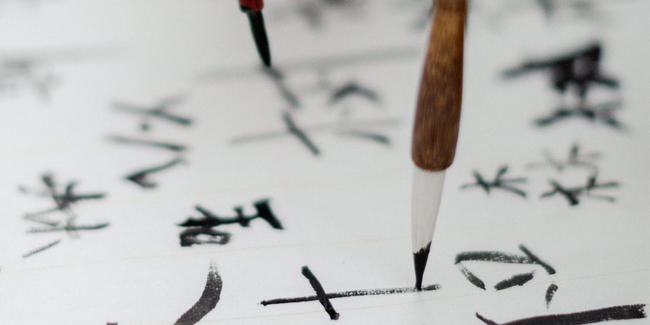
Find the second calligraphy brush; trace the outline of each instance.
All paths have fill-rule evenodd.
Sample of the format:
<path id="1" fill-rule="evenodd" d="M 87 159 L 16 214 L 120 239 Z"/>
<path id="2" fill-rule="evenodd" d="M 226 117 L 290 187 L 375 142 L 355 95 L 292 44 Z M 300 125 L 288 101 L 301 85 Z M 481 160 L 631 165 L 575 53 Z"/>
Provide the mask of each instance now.
<path id="1" fill-rule="evenodd" d="M 271 65 L 271 60 L 269 46 L 262 13 L 263 4 L 263 0 L 239 0 L 241 10 L 248 15 L 252 33 L 255 41 L 258 52 L 265 66 L 270 67 Z"/>
<path id="2" fill-rule="evenodd" d="M 462 88 L 464 32 L 467 6 L 467 0 L 436 0 L 433 23 L 418 96 L 412 142 L 411 154 L 415 165 L 412 188 L 412 244 L 416 277 L 416 289 L 421 290 L 423 276 L 429 254 L 443 189 L 445 171 L 453 162 L 459 130 Z"/>

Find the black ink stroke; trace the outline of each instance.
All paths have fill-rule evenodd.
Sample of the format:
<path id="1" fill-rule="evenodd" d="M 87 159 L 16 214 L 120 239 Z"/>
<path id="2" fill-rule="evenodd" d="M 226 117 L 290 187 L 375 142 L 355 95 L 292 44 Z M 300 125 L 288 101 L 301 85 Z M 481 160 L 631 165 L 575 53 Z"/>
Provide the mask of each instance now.
<path id="1" fill-rule="evenodd" d="M 518 320 L 500 324 L 486 318 L 477 313 L 476 316 L 486 324 L 491 325 L 576 325 L 589 324 L 608 321 L 638 319 L 647 318 L 644 310 L 645 304 L 638 304 L 632 305 L 619 306 L 568 314 L 560 314 L 536 317 Z"/>
<path id="2" fill-rule="evenodd" d="M 206 315 L 214 309 L 219 301 L 223 285 L 222 280 L 218 273 L 215 265 L 211 263 L 205 288 L 199 300 L 186 312 L 176 321 L 174 325 L 192 325 L 198 322 Z"/>
<path id="3" fill-rule="evenodd" d="M 340 102 L 346 98 L 350 96 L 355 95 L 368 99 L 368 100 L 376 103 L 380 102 L 379 95 L 374 91 L 368 88 L 362 86 L 355 82 L 350 82 L 340 87 L 335 89 L 334 89 L 332 94 L 327 104 L 331 106 Z"/>
<path id="4" fill-rule="evenodd" d="M 314 156 L 318 156 L 320 153 L 320 151 L 308 137 L 305 132 L 296 125 L 293 119 L 289 113 L 285 112 L 282 115 L 283 120 L 287 127 L 289 132 L 297 137 L 311 152 Z"/>
<path id="5" fill-rule="evenodd" d="M 283 228 L 280 222 L 270 209 L 269 203 L 269 199 L 263 199 L 252 203 L 257 211 L 257 215 L 247 216 L 243 215 L 243 207 L 235 207 L 234 209 L 237 214 L 237 217 L 220 217 L 205 209 L 197 205 L 195 209 L 204 215 L 202 219 L 189 219 L 178 226 L 185 227 L 204 227 L 209 228 L 216 227 L 223 224 L 233 224 L 238 223 L 243 227 L 248 227 L 251 221 L 257 218 L 260 218 L 266 221 L 275 229 L 283 229 Z"/>
<path id="6" fill-rule="evenodd" d="M 306 136 L 306 132 L 312 133 L 326 131 L 331 131 L 340 136 L 354 137 L 360 139 L 369 140 L 373 142 L 385 145 L 390 145 L 390 139 L 384 135 L 374 132 L 363 130 L 362 129 L 373 127 L 390 127 L 398 125 L 398 120 L 393 118 L 387 119 L 350 121 L 343 121 L 332 123 L 321 124 L 308 127 L 297 128 L 294 121 L 289 117 L 288 122 L 295 127 L 294 131 L 289 131 L 289 125 L 287 125 L 287 130 L 263 133 L 255 135 L 238 137 L 231 140 L 231 144 L 235 145 L 248 142 L 273 139 L 290 135 L 296 136 L 301 134 Z M 316 146 L 307 138 L 308 142 L 306 144 L 300 136 L 298 137 L 302 143 L 307 145 L 307 147 L 313 155 L 315 150 L 311 146 Z M 319 148 L 315 148 L 319 154 L 320 152 Z M 287 119 L 284 123 L 287 124 Z"/>
<path id="7" fill-rule="evenodd" d="M 229 233 L 217 231 L 209 228 L 190 228 L 180 233 L 179 238 L 180 236 L 180 245 L 183 247 L 190 247 L 197 244 L 213 244 L 224 245 L 228 243 L 231 235 Z M 200 235 L 205 235 L 209 238 L 205 239 L 199 238 Z"/>
<path id="8" fill-rule="evenodd" d="M 336 312 L 328 298 L 322 286 L 318 280 L 309 269 L 307 266 L 303 266 L 302 270 L 302 274 L 309 280 L 310 284 L 315 291 L 319 301 L 329 315 L 331 320 L 335 320 L 339 318 L 339 313 Z"/>
<path id="9" fill-rule="evenodd" d="M 44 227 L 32 227 L 26 233 L 39 233 L 64 231 L 72 238 L 79 238 L 78 231 L 93 230 L 97 230 L 109 226 L 109 223 L 101 223 L 90 225 L 77 225 L 75 222 L 77 216 L 72 210 L 72 205 L 83 200 L 88 200 L 101 199 L 105 197 L 104 193 L 78 195 L 74 191 L 77 182 L 69 182 L 63 191 L 60 191 L 51 174 L 43 174 L 41 179 L 45 185 L 45 190 L 41 191 L 32 191 L 23 186 L 19 187 L 19 190 L 24 193 L 36 195 L 42 197 L 48 197 L 55 201 L 56 207 L 35 213 L 28 213 L 24 215 L 24 219 L 44 225 Z M 61 240 L 56 240 L 46 245 L 25 253 L 22 258 L 25 258 L 41 252 L 59 244 Z M 42 216 L 56 211 L 59 211 L 67 215 L 65 224 L 61 225 L 62 221 L 45 218 Z"/>
<path id="10" fill-rule="evenodd" d="M 30 58 L 25 57 L 23 58 L 15 58 L 4 60 L 0 63 L 0 92 L 11 90 L 25 86 L 34 88 L 41 99 L 46 103 L 50 101 L 50 90 L 56 85 L 58 80 L 55 75 L 49 72 L 41 73 L 37 70 L 38 62 Z"/>
<path id="11" fill-rule="evenodd" d="M 260 303 L 264 306 L 278 304 L 295 303 L 313 301 L 319 301 L 323 306 L 325 310 L 329 315 L 331 320 L 335 320 L 339 318 L 339 314 L 334 309 L 329 299 L 353 297 L 379 295 L 384 295 L 410 293 L 415 293 L 421 291 L 432 291 L 440 289 L 440 285 L 436 284 L 423 287 L 420 291 L 414 287 L 383 289 L 358 290 L 330 293 L 326 293 L 320 283 L 307 266 L 302 266 L 302 274 L 309 280 L 312 287 L 316 292 L 315 296 L 300 297 L 292 298 L 284 298 L 265 300 Z"/>
<path id="12" fill-rule="evenodd" d="M 26 258 L 33 255 L 43 251 L 52 247 L 60 243 L 61 241 L 60 239 L 46 245 L 33 250 L 27 253 L 22 256 L 24 258 Z"/>
<path id="13" fill-rule="evenodd" d="M 468 281 L 477 287 L 486 290 L 486 287 L 484 282 L 474 274 L 471 272 L 461 264 L 459 264 L 459 267 L 462 273 Z"/>
<path id="14" fill-rule="evenodd" d="M 600 122 L 615 129 L 622 130 L 626 129 L 625 125 L 620 122 L 614 117 L 614 112 L 618 111 L 623 103 L 619 100 L 598 104 L 590 107 L 583 103 L 579 103 L 576 107 L 572 108 L 566 107 L 560 107 L 553 111 L 550 115 L 538 118 L 534 122 L 537 127 L 545 127 L 570 118 L 581 118 L 593 123 Z"/>
<path id="15" fill-rule="evenodd" d="M 204 216 L 200 219 L 189 218 L 184 222 L 178 226 L 189 228 L 180 234 L 181 246 L 191 246 L 195 244 L 217 244 L 224 245 L 228 243 L 230 238 L 230 234 L 226 232 L 215 231 L 211 228 L 226 224 L 238 224 L 243 227 L 249 227 L 250 222 L 255 219 L 259 218 L 264 220 L 275 229 L 283 230 L 282 224 L 272 211 L 269 205 L 269 199 L 262 199 L 253 203 L 258 214 L 248 216 L 244 215 L 243 208 L 240 206 L 233 208 L 237 215 L 234 217 L 221 217 L 199 206 L 194 207 Z M 204 240 L 197 238 L 201 235 L 206 235 L 208 238 Z"/>
<path id="16" fill-rule="evenodd" d="M 585 186 L 566 188 L 554 180 L 548 181 L 553 188 L 553 189 L 540 195 L 540 198 L 546 198 L 559 194 L 565 197 L 571 206 L 579 205 L 580 201 L 580 197 L 583 195 L 587 197 L 614 202 L 616 198 L 608 196 L 592 194 L 591 191 L 599 189 L 612 188 L 617 188 L 620 184 L 614 181 L 603 183 L 597 183 L 597 173 L 595 173 L 589 177 Z"/>
<path id="17" fill-rule="evenodd" d="M 104 193 L 78 195 L 74 193 L 74 187 L 76 186 L 76 182 L 69 182 L 66 187 L 63 193 L 58 190 L 56 182 L 51 174 L 44 174 L 41 178 L 46 187 L 45 192 L 36 193 L 28 190 L 24 187 L 19 187 L 19 190 L 24 193 L 33 193 L 39 196 L 49 196 L 55 201 L 56 207 L 42 211 L 33 213 L 27 213 L 24 217 L 31 220 L 55 226 L 59 223 L 49 222 L 33 218 L 56 211 L 66 212 L 71 213 L 70 209 L 72 204 L 82 200 L 88 200 L 101 199 L 105 197 Z"/>
<path id="18" fill-rule="evenodd" d="M 299 100 L 297 96 L 288 88 L 284 80 L 284 76 L 278 68 L 274 67 L 264 67 L 262 71 L 268 76 L 272 79 L 277 88 L 280 93 L 281 97 L 287 102 L 292 109 L 299 109 L 301 105 Z"/>
<path id="19" fill-rule="evenodd" d="M 600 42 L 595 42 L 582 49 L 569 54 L 546 60 L 529 61 L 524 63 L 519 67 L 505 71 L 503 74 L 504 78 L 512 78 L 538 70 L 549 70 L 552 81 L 553 87 L 561 93 L 565 93 L 571 84 L 577 86 L 577 95 L 584 100 L 588 90 L 592 84 L 599 84 L 611 88 L 617 89 L 620 86 L 617 80 L 603 75 L 600 71 L 600 63 L 602 48 Z"/>
<path id="20" fill-rule="evenodd" d="M 544 156 L 547 161 L 528 164 L 527 167 L 531 169 L 548 166 L 555 168 L 558 172 L 562 172 L 565 168 L 572 167 L 584 168 L 593 170 L 597 170 L 597 166 L 590 162 L 596 159 L 599 157 L 599 153 L 580 154 L 578 144 L 573 144 L 569 152 L 568 158 L 562 161 L 554 158 L 548 151 L 544 151 Z"/>
<path id="21" fill-rule="evenodd" d="M 494 287 L 497 290 L 501 290 L 509 288 L 515 286 L 521 286 L 533 279 L 534 275 L 533 272 L 528 273 L 515 275 L 512 277 L 508 279 L 503 280 L 497 283 Z"/>
<path id="22" fill-rule="evenodd" d="M 156 118 L 177 124 L 183 126 L 188 126 L 192 124 L 192 120 L 189 118 L 171 114 L 167 112 L 170 107 L 179 103 L 184 99 L 182 95 L 161 100 L 157 103 L 155 105 L 143 107 L 121 102 L 114 102 L 113 106 L 115 109 L 143 116 L 146 118 Z M 148 131 L 150 127 L 148 119 L 145 119 L 141 125 L 141 131 Z"/>
<path id="23" fill-rule="evenodd" d="M 558 287 L 556 284 L 552 283 L 547 289 L 545 297 L 546 305 L 546 306 L 548 309 L 553 298 L 555 293 L 558 289 Z"/>
<path id="24" fill-rule="evenodd" d="M 155 148 L 159 148 L 169 150 L 175 152 L 181 152 L 186 150 L 187 148 L 186 146 L 177 144 L 162 142 L 137 139 L 130 138 L 119 136 L 113 136 L 109 138 L 112 141 L 120 143 L 147 146 Z"/>
<path id="25" fill-rule="evenodd" d="M 540 265 L 549 275 L 556 274 L 555 269 L 528 250 L 523 244 L 518 247 L 525 255 L 525 256 L 492 251 L 463 252 L 456 255 L 455 264 L 459 266 L 461 272 L 466 279 L 476 287 L 486 290 L 485 284 L 478 276 L 467 269 L 462 263 L 468 261 L 476 261 L 491 262 L 509 264 L 525 264 Z M 521 286 L 533 279 L 533 272 L 529 273 L 519 274 L 499 282 L 494 286 L 496 290 L 501 290 L 509 288 L 513 286 Z"/>
<path id="26" fill-rule="evenodd" d="M 503 166 L 498 171 L 494 181 L 487 181 L 475 170 L 473 174 L 476 180 L 475 183 L 466 184 L 461 186 L 460 189 L 465 189 L 471 187 L 481 187 L 488 194 L 490 193 L 490 189 L 499 189 L 511 192 L 525 198 L 526 194 L 523 190 L 516 188 L 508 184 L 519 183 L 524 183 L 528 180 L 526 178 L 502 179 L 503 175 L 508 171 L 508 166 Z"/>
<path id="27" fill-rule="evenodd" d="M 127 175 L 125 178 L 126 179 L 137 184 L 142 188 L 153 188 L 157 186 L 157 183 L 148 180 L 147 176 L 151 174 L 159 172 L 172 167 L 185 161 L 181 158 L 176 158 L 171 161 L 162 165 L 150 168 Z"/>

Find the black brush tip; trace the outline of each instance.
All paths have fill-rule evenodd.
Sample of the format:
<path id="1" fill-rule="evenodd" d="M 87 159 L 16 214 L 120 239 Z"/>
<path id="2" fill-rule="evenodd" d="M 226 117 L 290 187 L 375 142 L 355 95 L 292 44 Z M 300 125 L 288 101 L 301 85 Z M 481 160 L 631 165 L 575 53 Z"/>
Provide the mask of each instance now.
<path id="1" fill-rule="evenodd" d="M 271 67 L 271 59 L 269 45 L 264 22 L 262 12 L 260 11 L 249 11 L 247 12 L 249 19 L 251 29 L 259 55 L 263 62 L 266 67 Z"/>
<path id="2" fill-rule="evenodd" d="M 422 289 L 422 280 L 430 250 L 431 242 L 425 247 L 424 247 L 414 254 L 414 264 L 415 268 L 416 282 L 415 286 L 416 290 L 421 291 Z"/>

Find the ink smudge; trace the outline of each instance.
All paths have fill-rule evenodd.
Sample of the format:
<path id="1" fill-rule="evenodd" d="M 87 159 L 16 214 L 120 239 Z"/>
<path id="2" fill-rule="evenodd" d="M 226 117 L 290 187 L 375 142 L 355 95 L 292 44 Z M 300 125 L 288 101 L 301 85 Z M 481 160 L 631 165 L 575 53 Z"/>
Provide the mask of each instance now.
<path id="1" fill-rule="evenodd" d="M 536 317 L 518 320 L 506 323 L 499 324 L 476 313 L 477 318 L 489 325 L 578 325 L 596 323 L 606 321 L 640 319 L 647 317 L 644 310 L 645 304 L 638 304 L 636 305 L 629 305 L 612 307 L 569 314 L 561 314 Z"/>
<path id="2" fill-rule="evenodd" d="M 515 275 L 512 277 L 508 279 L 501 281 L 493 287 L 497 290 L 501 290 L 509 288 L 515 286 L 521 286 L 533 279 L 533 272 L 528 273 Z"/>
<path id="3" fill-rule="evenodd" d="M 193 306 L 178 319 L 175 323 L 175 325 L 192 325 L 196 323 L 216 307 L 216 306 L 219 301 L 223 285 L 221 278 L 218 273 L 215 265 L 211 263 L 205 288 L 201 296 L 194 306 Z"/>

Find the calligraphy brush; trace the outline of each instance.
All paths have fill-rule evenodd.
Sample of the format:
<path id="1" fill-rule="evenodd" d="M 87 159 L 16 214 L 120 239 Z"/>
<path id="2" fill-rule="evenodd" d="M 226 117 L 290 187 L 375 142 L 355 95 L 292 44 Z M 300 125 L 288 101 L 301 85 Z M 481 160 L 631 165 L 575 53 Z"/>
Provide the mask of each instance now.
<path id="1" fill-rule="evenodd" d="M 412 243 L 416 280 L 416 289 L 421 290 L 423 276 L 429 254 L 442 194 L 445 171 L 452 163 L 454 158 L 459 129 L 462 89 L 464 31 L 467 6 L 467 0 L 436 0 L 434 18 L 417 101 L 411 151 L 412 158 L 415 164 L 412 187 Z"/>
<path id="2" fill-rule="evenodd" d="M 271 61 L 269 46 L 262 13 L 263 4 L 263 0 L 239 0 L 241 10 L 248 15 L 252 33 L 255 41 L 258 52 L 265 66 L 270 67 Z"/>

